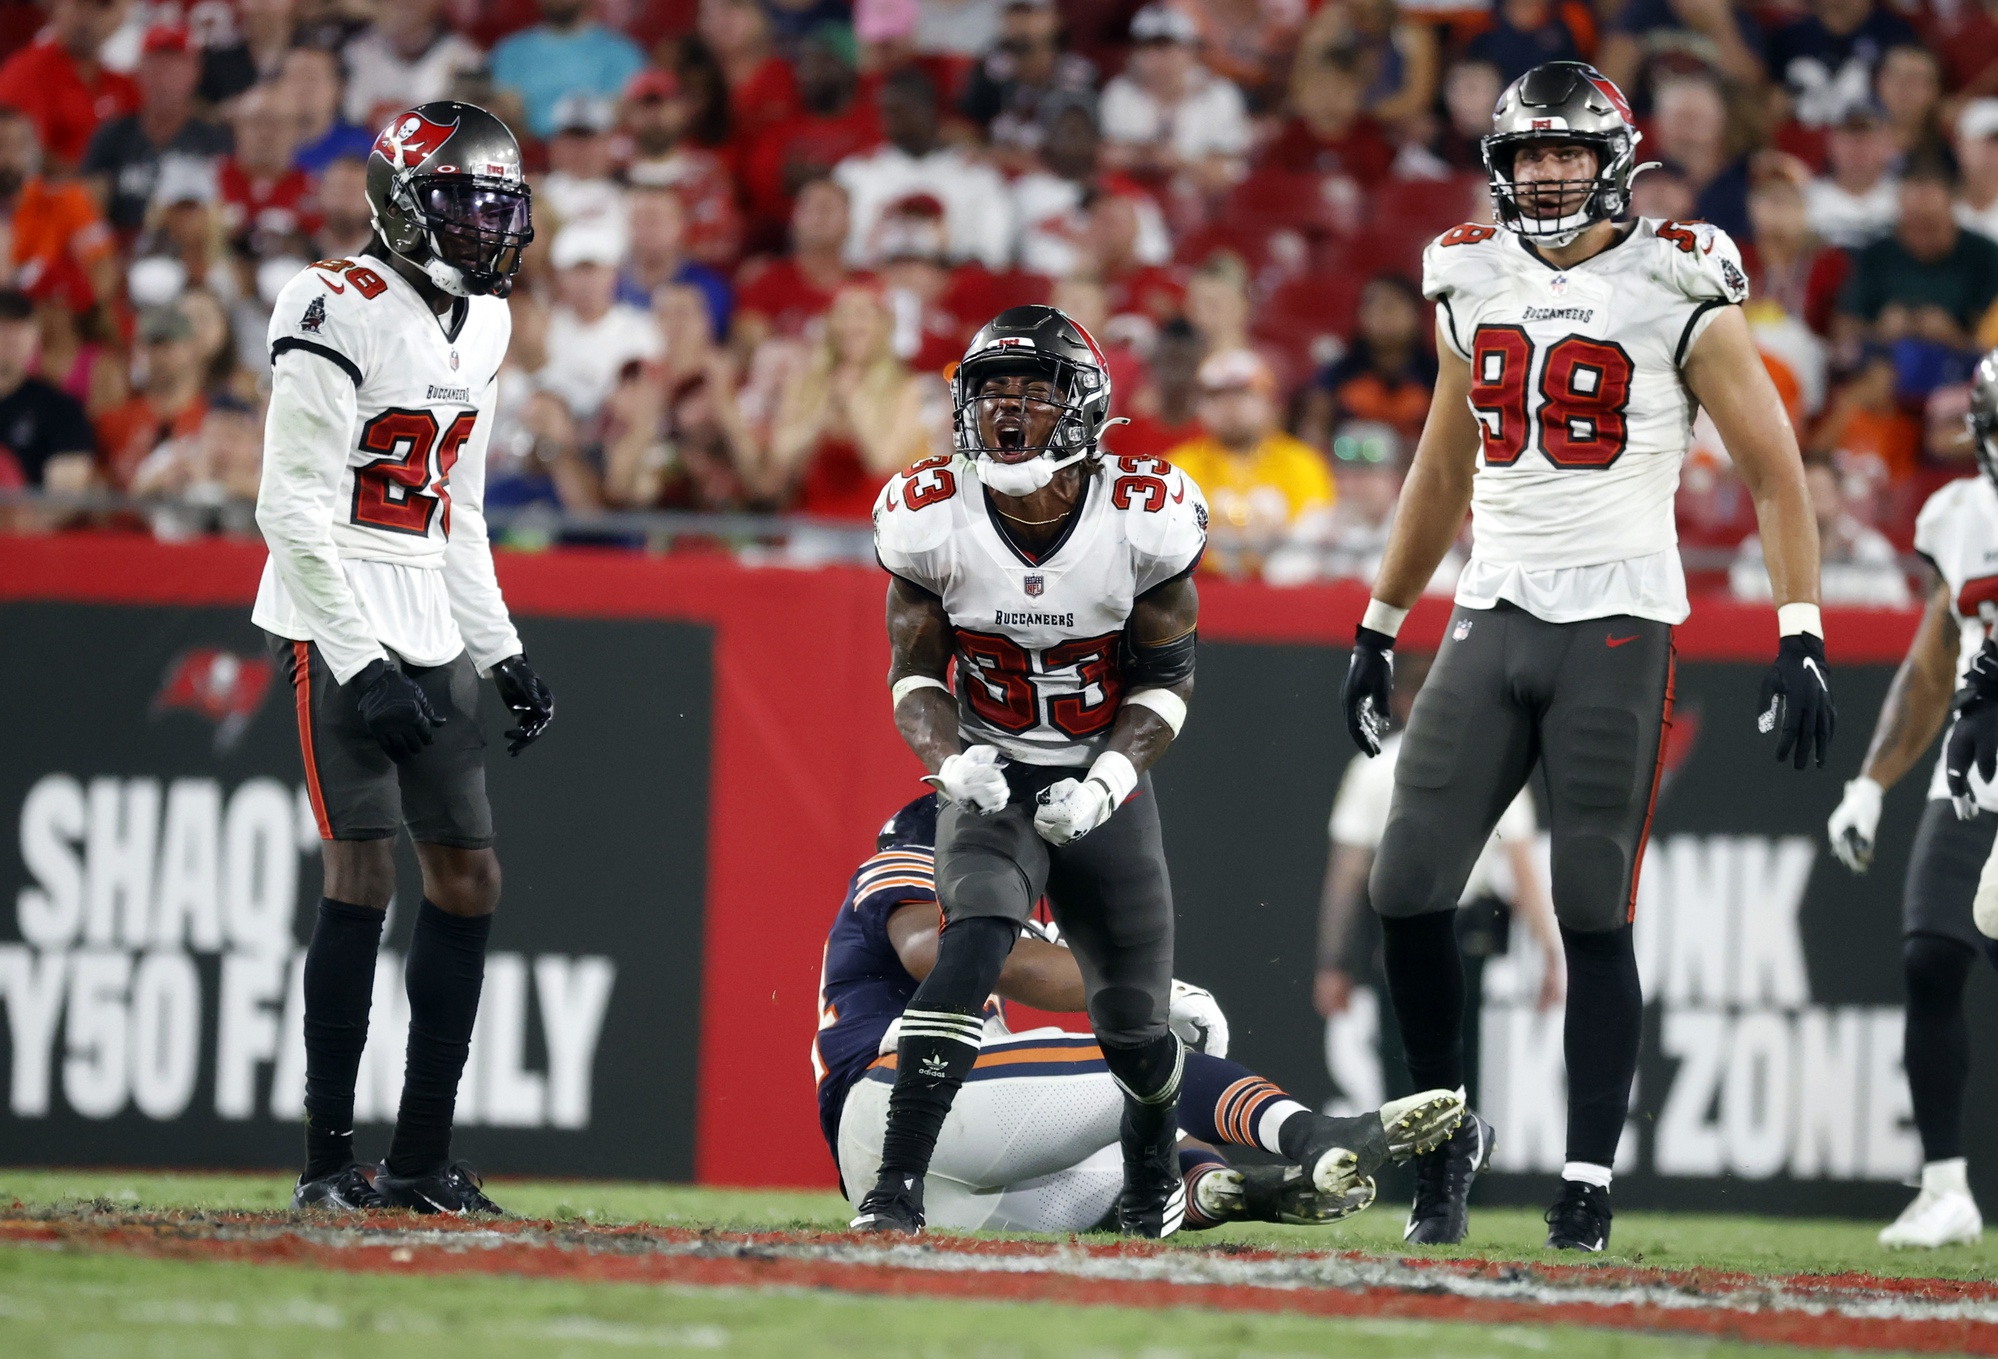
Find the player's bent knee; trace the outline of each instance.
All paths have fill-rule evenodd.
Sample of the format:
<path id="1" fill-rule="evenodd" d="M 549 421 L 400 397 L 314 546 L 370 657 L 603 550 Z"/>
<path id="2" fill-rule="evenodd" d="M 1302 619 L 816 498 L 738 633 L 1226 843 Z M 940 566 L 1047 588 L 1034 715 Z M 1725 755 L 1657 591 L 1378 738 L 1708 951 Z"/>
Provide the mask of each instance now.
<path id="1" fill-rule="evenodd" d="M 491 849 L 468 849 L 421 843 L 416 847 L 423 870 L 425 896 L 444 913 L 464 917 L 484 916 L 495 912 L 501 895 L 502 875 L 496 853 Z"/>
<path id="2" fill-rule="evenodd" d="M 330 840 L 321 842 L 324 876 L 323 895 L 335 901 L 377 909 L 386 909 L 395 891 L 395 870 L 392 839 Z"/>
<path id="3" fill-rule="evenodd" d="M 981 859 L 970 864 L 954 865 L 940 876 L 938 887 L 940 900 L 947 918 L 986 916 L 1022 921 L 1031 917 L 1033 904 L 1027 881 L 1017 866 L 1004 859 Z"/>
<path id="4" fill-rule="evenodd" d="M 1141 988 L 1126 986 L 1103 986 L 1088 997 L 1087 1008 L 1093 1029 L 1105 1051 L 1105 1062 L 1116 1072 L 1116 1063 L 1110 1055 L 1113 1048 L 1128 1050 L 1153 1044 L 1167 1031 L 1168 1007 L 1163 998 L 1153 996 Z"/>
<path id="5" fill-rule="evenodd" d="M 1440 891 L 1433 835 L 1426 835 L 1422 824 L 1417 817 L 1403 816 L 1389 823 L 1369 876 L 1369 900 L 1377 914 L 1391 918 L 1403 918 L 1456 907 L 1455 892 Z"/>
<path id="6" fill-rule="evenodd" d="M 1594 933 L 1622 928 L 1630 919 L 1631 863 L 1620 843 L 1605 835 L 1578 835 L 1561 838 L 1552 847 L 1552 887 L 1556 917 L 1564 928 L 1582 933 Z"/>

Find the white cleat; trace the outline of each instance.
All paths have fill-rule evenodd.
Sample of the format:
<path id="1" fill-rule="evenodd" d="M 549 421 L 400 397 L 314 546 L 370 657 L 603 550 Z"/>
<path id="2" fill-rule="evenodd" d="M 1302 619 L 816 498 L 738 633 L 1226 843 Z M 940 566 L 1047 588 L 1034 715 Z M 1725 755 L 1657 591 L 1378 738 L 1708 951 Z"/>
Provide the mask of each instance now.
<path id="1" fill-rule="evenodd" d="M 1948 1245 L 1978 1243 L 1982 1234 L 1982 1215 L 1968 1190 L 1955 1188 L 1935 1190 L 1925 1187 L 1897 1219 L 1879 1233 L 1880 1244 L 1890 1248 L 1936 1248 Z"/>

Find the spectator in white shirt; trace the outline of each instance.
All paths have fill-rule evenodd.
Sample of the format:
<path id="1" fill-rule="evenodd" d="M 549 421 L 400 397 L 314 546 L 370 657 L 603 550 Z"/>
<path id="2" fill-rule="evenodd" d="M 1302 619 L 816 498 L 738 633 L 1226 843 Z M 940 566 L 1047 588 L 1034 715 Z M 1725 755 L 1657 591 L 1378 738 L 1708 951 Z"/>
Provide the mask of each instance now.
<path id="1" fill-rule="evenodd" d="M 1087 263 L 1086 236 L 1090 220 L 1086 204 L 1099 190 L 1099 154 L 1101 146 L 1093 97 L 1084 91 L 1057 92 L 1043 99 L 1039 165 L 1011 183 L 1012 214 L 1019 231 L 1018 262 L 1023 269 L 1055 278 L 1066 278 Z M 1171 240 L 1157 203 L 1147 196 L 1133 199 L 1137 217 L 1136 262 L 1147 266 L 1163 265 L 1171 258 Z"/>
<path id="2" fill-rule="evenodd" d="M 548 143 L 549 170 L 535 186 L 536 213 L 546 213 L 558 227 L 593 222 L 603 222 L 622 234 L 626 229 L 627 207 L 624 191 L 614 179 L 615 157 L 611 131 L 617 118 L 613 103 L 607 98 L 577 93 L 557 99 L 552 116 L 555 131 Z"/>
<path id="3" fill-rule="evenodd" d="M 1895 135 L 1883 109 L 1869 98 L 1851 105 L 1840 123 L 1827 131 L 1827 157 L 1830 173 L 1813 181 L 1806 189 L 1807 214 L 1818 236 L 1827 243 L 1849 249 L 1859 248 L 1892 232 L 1898 213 L 1898 181 L 1891 171 L 1898 151 Z"/>
<path id="4" fill-rule="evenodd" d="M 626 247 L 622 234 L 599 222 L 569 225 L 557 234 L 551 248 L 551 262 L 556 272 L 557 303 L 549 319 L 546 343 L 548 359 L 538 376 L 541 386 L 563 400 L 579 423 L 595 418 L 627 363 L 657 360 L 663 349 L 657 326 L 648 311 L 614 301 L 617 271 Z"/>
<path id="5" fill-rule="evenodd" d="M 1181 12 L 1155 3 L 1139 11 L 1130 24 L 1133 48 L 1124 72 L 1105 85 L 1100 113 L 1106 161 L 1111 168 L 1166 177 L 1185 174 L 1196 187 L 1219 190 L 1240 176 L 1252 136 L 1244 98 L 1237 86 L 1201 65 L 1198 54 L 1198 31 L 1193 20 Z"/>
<path id="6" fill-rule="evenodd" d="M 995 270 L 1006 267 L 1013 233 L 1003 180 L 994 172 L 957 149 L 938 143 L 936 94 L 930 78 L 919 68 L 903 68 L 883 80 L 876 102 L 885 142 L 872 152 L 848 157 L 836 166 L 833 177 L 849 194 L 851 221 L 846 258 L 857 268 L 877 264 L 873 249 L 876 225 L 886 207 L 913 194 L 929 194 L 943 205 L 950 253 L 954 261 L 976 260 Z"/>
<path id="7" fill-rule="evenodd" d="M 919 51 L 970 57 L 981 56 L 999 37 L 1005 0 L 922 0 L 914 37 Z"/>
<path id="8" fill-rule="evenodd" d="M 448 97 L 455 77 L 482 64 L 483 54 L 475 44 L 455 32 L 442 20 L 443 0 L 398 0 L 378 7 L 376 21 L 345 44 L 344 57 L 348 78 L 344 113 L 349 122 L 373 129 L 398 109 Z"/>
<path id="9" fill-rule="evenodd" d="M 1914 601 L 1893 545 L 1886 537 L 1851 513 L 1839 474 L 1829 461 L 1814 459 L 1806 462 L 1806 482 L 1818 527 L 1821 550 L 1820 592 L 1824 604 L 1886 608 L 1910 608 Z M 1743 541 L 1729 573 L 1732 593 L 1742 600 L 1765 601 L 1771 597 L 1760 536 L 1752 535 Z"/>
<path id="10" fill-rule="evenodd" d="M 1998 240 L 1998 98 L 1983 98 L 1969 102 L 1959 115 L 1955 132 L 1955 147 L 1960 170 L 1957 216 L 1960 225 Z"/>

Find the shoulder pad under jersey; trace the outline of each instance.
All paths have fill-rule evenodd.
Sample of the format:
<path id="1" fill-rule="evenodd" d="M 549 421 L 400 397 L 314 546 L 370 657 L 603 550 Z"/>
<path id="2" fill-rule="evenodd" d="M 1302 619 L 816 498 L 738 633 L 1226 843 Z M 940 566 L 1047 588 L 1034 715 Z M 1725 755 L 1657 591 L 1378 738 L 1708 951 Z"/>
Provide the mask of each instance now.
<path id="1" fill-rule="evenodd" d="M 1648 233 L 1658 260 L 1659 276 L 1670 286 L 1695 302 L 1715 301 L 1738 304 L 1748 299 L 1749 287 L 1739 250 L 1728 233 L 1711 223 L 1644 219 L 1638 230 Z"/>

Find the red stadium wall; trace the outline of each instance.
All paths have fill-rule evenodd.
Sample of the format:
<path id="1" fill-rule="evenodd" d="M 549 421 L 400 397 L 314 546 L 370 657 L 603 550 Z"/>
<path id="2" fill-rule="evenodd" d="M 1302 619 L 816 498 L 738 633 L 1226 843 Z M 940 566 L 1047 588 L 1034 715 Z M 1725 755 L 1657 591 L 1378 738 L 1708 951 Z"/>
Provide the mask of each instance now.
<path id="1" fill-rule="evenodd" d="M 511 605 L 522 617 L 661 619 L 703 624 L 714 628 L 713 721 L 695 1169 L 708 1183 L 826 1185 L 832 1180 L 805 1074 L 822 935 L 828 912 L 887 810 L 914 794 L 919 769 L 894 734 L 886 699 L 881 575 L 869 569 L 747 569 L 722 556 L 567 551 L 537 555 L 500 553 L 499 576 Z M 0 599 L 249 607 L 263 559 L 262 548 L 220 541 L 170 547 L 135 537 L 0 538 Z M 1204 584 L 1203 636 L 1209 640 L 1328 647 L 1344 646 L 1365 599 L 1364 587 L 1350 582 L 1285 590 L 1217 581 Z M 1677 636 L 1682 659 L 1755 663 L 1772 654 L 1774 627 L 1769 608 L 1703 601 Z M 1846 611 L 1827 615 L 1829 646 L 1837 664 L 1893 664 L 1914 632 L 1914 613 Z M 1416 613 L 1407 638 L 1419 646 L 1438 641 L 1448 606 L 1429 600 Z M 1855 751 L 1864 714 L 1847 717 L 1841 749 Z M 560 660 L 549 657 L 543 667 L 559 678 Z"/>

